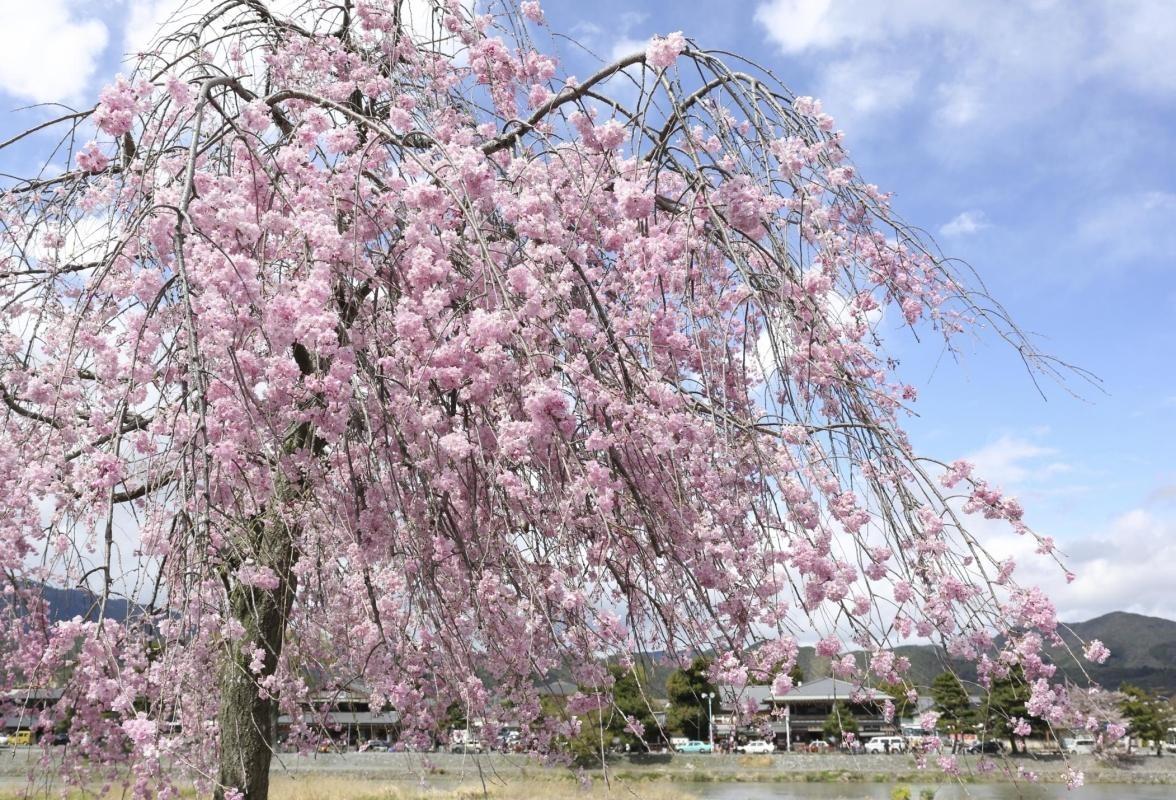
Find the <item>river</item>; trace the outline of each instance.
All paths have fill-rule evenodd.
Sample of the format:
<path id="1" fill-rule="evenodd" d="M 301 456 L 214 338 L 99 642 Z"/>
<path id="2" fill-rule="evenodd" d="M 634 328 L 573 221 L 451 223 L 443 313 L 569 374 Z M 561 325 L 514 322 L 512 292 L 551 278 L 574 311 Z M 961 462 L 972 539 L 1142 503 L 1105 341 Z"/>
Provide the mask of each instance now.
<path id="1" fill-rule="evenodd" d="M 1119 785 L 1115 784 L 1090 785 L 1071 791 L 1058 784 L 1017 785 L 1007 784 L 945 784 L 929 786 L 911 785 L 911 800 L 920 800 L 920 791 L 925 788 L 935 789 L 934 800 L 1042 800 L 1065 797 L 1075 800 L 1173 800 L 1176 796 L 1176 786 Z M 683 787 L 683 793 L 705 800 L 891 800 L 893 786 L 885 784 L 863 784 L 729 783 L 725 784 L 693 784 Z"/>

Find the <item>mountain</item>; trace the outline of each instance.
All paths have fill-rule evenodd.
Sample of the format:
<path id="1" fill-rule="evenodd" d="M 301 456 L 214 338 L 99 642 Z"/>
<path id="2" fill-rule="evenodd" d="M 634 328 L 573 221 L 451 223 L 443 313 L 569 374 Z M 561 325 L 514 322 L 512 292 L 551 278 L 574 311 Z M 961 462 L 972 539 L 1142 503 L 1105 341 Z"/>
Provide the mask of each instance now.
<path id="1" fill-rule="evenodd" d="M 1087 678 L 1107 688 L 1116 689 L 1123 683 L 1130 683 L 1161 694 L 1176 695 L 1176 621 L 1126 612 L 1112 612 L 1087 621 L 1061 624 L 1062 635 L 1073 655 L 1064 648 L 1051 648 L 1047 653 L 1063 674 L 1078 683 L 1085 683 Z M 45 587 L 41 589 L 49 602 L 51 620 L 66 620 L 79 616 L 93 619 L 97 614 L 98 598 L 86 590 Z M 905 645 L 894 648 L 896 653 L 911 661 L 910 679 L 917 685 L 927 686 L 945 667 L 947 662 L 941 649 L 931 645 Z M 665 680 L 675 667 L 663 651 L 637 653 L 637 659 L 646 672 L 650 691 L 656 697 L 665 697 Z M 797 661 L 808 681 L 830 675 L 829 659 L 816 656 L 813 647 L 802 647 Z M 1100 639 L 1111 651 L 1111 657 L 1102 665 L 1087 662 L 1082 656 L 1080 642 Z M 135 609 L 125 600 L 111 598 L 107 605 L 107 616 L 124 621 Z M 974 680 L 975 672 L 967 663 L 951 663 L 964 680 Z M 570 670 L 556 670 L 550 678 L 569 681 Z"/>
<path id="2" fill-rule="evenodd" d="M 49 616 L 51 621 L 66 621 L 78 616 L 91 620 L 96 620 L 102 599 L 88 590 L 59 588 L 41 584 L 40 589 L 42 595 L 49 604 Z M 132 605 L 126 600 L 110 597 L 106 605 L 106 617 L 123 622 L 132 612 Z"/>
<path id="3" fill-rule="evenodd" d="M 933 645 L 903 645 L 892 648 L 895 654 L 908 659 L 911 665 L 908 675 L 910 681 L 917 686 L 928 686 L 935 677 L 950 667 L 966 681 L 974 680 L 976 676 L 975 669 L 967 662 L 948 659 L 942 649 Z M 826 657 L 817 656 L 813 647 L 801 647 L 798 656 L 797 663 L 804 675 L 805 680 L 809 681 L 831 676 L 831 660 Z M 858 651 L 856 655 L 859 666 L 866 667 L 866 658 L 864 653 Z"/>
<path id="4" fill-rule="evenodd" d="M 1176 621 L 1126 612 L 1112 612 L 1084 622 L 1062 623 L 1059 628 L 1067 647 L 1047 648 L 1049 659 L 1059 667 L 1060 674 L 1081 685 L 1093 682 L 1109 689 L 1117 689 L 1126 682 L 1162 695 L 1176 695 Z M 897 646 L 893 651 L 911 661 L 910 680 L 917 686 L 929 686 L 936 676 L 950 666 L 967 682 L 974 681 L 976 676 L 973 664 L 948 659 L 941 648 L 929 644 Z M 643 653 L 638 656 L 649 677 L 649 686 L 653 696 L 664 696 L 664 681 L 673 668 L 663 653 Z M 830 659 L 817 656 L 813 647 L 801 647 L 797 662 L 807 682 L 831 675 Z M 1082 643 L 1094 639 L 1102 641 L 1111 651 L 1111 657 L 1102 665 L 1087 662 L 1082 655 Z M 865 655 L 858 653 L 859 664 L 864 666 Z"/>
<path id="5" fill-rule="evenodd" d="M 1050 650 L 1051 659 L 1068 675 L 1076 680 L 1082 680 L 1082 666 L 1094 681 L 1107 688 L 1117 688 L 1124 682 L 1166 695 L 1176 694 L 1176 621 L 1125 612 L 1112 612 L 1085 622 L 1070 624 L 1062 634 L 1077 660 L 1064 650 Z M 1091 664 L 1082 657 L 1080 641 L 1088 641 L 1099 638 L 1110 650 L 1112 654 L 1104 665 Z"/>
<path id="6" fill-rule="evenodd" d="M 1112 612 L 1084 622 L 1062 623 L 1059 629 L 1066 646 L 1047 648 L 1049 659 L 1058 666 L 1061 673 L 1076 683 L 1083 684 L 1092 681 L 1108 689 L 1118 689 L 1121 684 L 1128 683 L 1165 695 L 1176 694 L 1176 621 L 1126 612 Z M 895 653 L 911 660 L 910 679 L 917 685 L 927 686 L 949 664 L 943 650 L 933 645 L 908 645 L 895 648 Z M 812 648 L 801 648 L 798 662 L 809 680 L 830 675 L 829 659 L 817 657 Z M 1082 655 L 1082 642 L 1101 640 L 1111 651 L 1111 657 L 1102 665 L 1087 662 Z M 975 670 L 970 664 L 952 660 L 951 665 L 965 681 L 975 680 Z"/>

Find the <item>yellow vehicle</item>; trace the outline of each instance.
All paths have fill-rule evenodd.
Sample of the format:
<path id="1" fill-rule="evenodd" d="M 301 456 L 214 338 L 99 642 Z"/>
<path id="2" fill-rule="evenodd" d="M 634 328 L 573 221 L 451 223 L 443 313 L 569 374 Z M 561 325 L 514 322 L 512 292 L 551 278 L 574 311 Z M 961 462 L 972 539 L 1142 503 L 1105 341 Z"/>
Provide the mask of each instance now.
<path id="1" fill-rule="evenodd" d="M 8 740 L 8 744 L 12 746 L 31 746 L 34 742 L 32 731 L 26 730 L 22 730 L 9 735 Z"/>

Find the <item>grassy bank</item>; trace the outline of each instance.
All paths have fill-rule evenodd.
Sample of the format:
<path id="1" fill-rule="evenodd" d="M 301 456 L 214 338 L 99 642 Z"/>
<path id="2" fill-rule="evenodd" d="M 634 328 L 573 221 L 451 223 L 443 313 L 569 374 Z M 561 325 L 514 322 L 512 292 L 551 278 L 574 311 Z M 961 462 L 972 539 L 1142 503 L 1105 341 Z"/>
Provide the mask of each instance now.
<path id="1" fill-rule="evenodd" d="M 308 776 L 301 778 L 275 778 L 271 786 L 270 800 L 531 800 L 538 797 L 547 800 L 587 800 L 626 797 L 644 800 L 695 800 L 695 795 L 677 785 L 644 781 L 639 786 L 614 778 L 607 784 L 602 780 L 592 780 L 588 786 L 574 779 L 559 780 L 466 782 L 456 786 L 431 787 L 368 779 Z M 74 792 L 66 796 L 68 800 L 126 800 L 130 795 L 121 788 L 113 788 L 100 795 L 96 787 L 86 792 Z M 0 800 L 61 800 L 58 791 L 29 794 L 18 792 L 0 793 Z M 180 792 L 183 800 L 196 800 L 197 794 L 191 789 Z"/>
<path id="2" fill-rule="evenodd" d="M 709 794 L 711 785 L 738 784 L 946 785 L 956 783 L 1025 783 L 1023 771 L 1035 773 L 1040 783 L 1059 785 L 1068 766 L 1084 771 L 1087 784 L 1176 785 L 1176 758 L 1139 758 L 1110 763 L 1082 756 L 1067 762 L 1057 759 L 1015 758 L 997 762 L 995 771 L 980 772 L 975 759 L 961 759 L 962 775 L 957 779 L 932 766 L 920 771 L 911 759 L 902 757 L 780 756 L 667 756 L 620 759 L 609 764 L 608 770 L 575 771 L 523 756 L 432 754 L 347 754 L 285 758 L 273 771 L 273 800 L 511 800 L 625 797 L 664 800 Z M 27 796 L 22 793 L 29 770 L 43 769 L 29 756 L 0 763 L 0 800 Z M 127 797 L 120 791 L 76 796 L 68 800 L 100 797 L 104 800 Z M 57 793 L 40 793 L 36 798 L 60 797 Z M 184 798 L 197 797 L 189 791 Z"/>

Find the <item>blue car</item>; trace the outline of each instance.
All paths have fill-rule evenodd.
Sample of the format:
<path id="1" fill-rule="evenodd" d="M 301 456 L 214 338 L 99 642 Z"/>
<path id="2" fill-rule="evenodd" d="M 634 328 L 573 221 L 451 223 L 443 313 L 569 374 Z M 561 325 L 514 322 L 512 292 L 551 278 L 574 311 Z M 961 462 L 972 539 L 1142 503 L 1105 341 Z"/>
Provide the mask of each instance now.
<path id="1" fill-rule="evenodd" d="M 678 746 L 677 750 L 681 753 L 713 753 L 713 748 L 709 743 L 695 740 L 692 740 Z"/>

